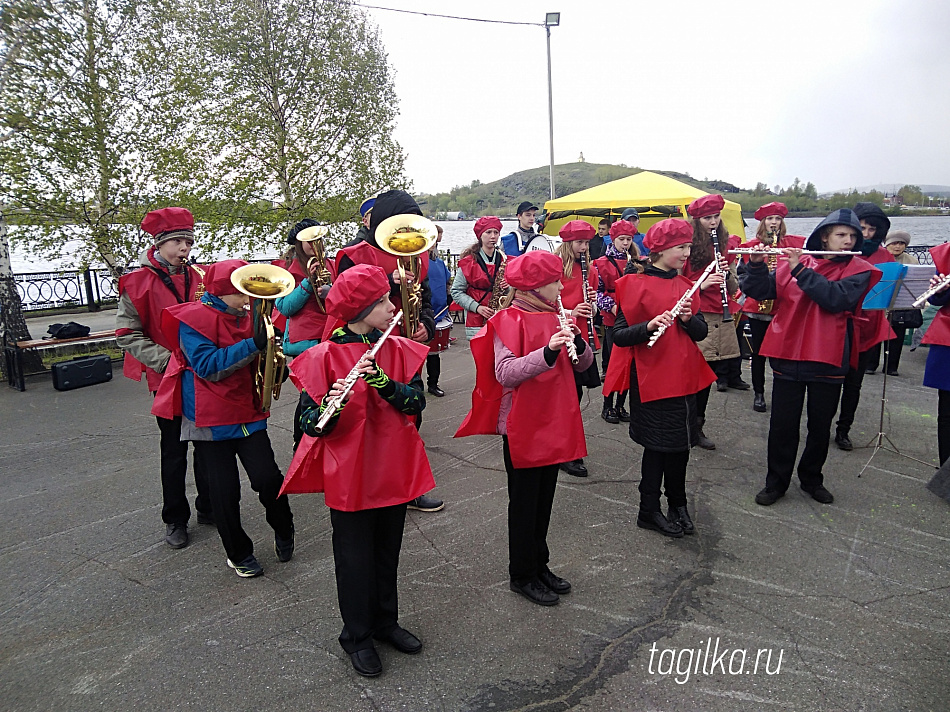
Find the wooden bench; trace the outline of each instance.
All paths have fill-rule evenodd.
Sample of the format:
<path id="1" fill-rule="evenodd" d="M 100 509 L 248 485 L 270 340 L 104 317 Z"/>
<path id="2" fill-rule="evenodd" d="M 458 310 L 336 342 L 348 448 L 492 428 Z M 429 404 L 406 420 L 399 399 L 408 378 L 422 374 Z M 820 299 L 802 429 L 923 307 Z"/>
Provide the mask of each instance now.
<path id="1" fill-rule="evenodd" d="M 9 342 L 4 345 L 4 354 L 9 386 L 20 391 L 25 391 L 25 382 L 23 368 L 23 351 L 31 349 L 43 349 L 66 345 L 74 345 L 99 342 L 114 339 L 116 335 L 115 330 L 93 332 L 83 337 L 59 339 L 38 339 Z"/>

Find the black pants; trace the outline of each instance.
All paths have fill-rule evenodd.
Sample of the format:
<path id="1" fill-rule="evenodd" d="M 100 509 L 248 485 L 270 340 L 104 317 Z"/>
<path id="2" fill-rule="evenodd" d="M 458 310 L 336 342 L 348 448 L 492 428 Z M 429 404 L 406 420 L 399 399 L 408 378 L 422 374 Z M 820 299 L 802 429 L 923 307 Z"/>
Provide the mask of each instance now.
<path id="1" fill-rule="evenodd" d="M 758 355 L 770 322 L 758 319 L 749 318 L 749 322 L 750 330 L 752 335 L 751 346 L 752 350 L 751 369 L 751 375 L 753 390 L 756 393 L 764 393 L 765 385 L 765 381 L 766 357 Z"/>
<path id="2" fill-rule="evenodd" d="M 536 578 L 547 566 L 549 559 L 549 550 L 546 542 L 557 482 L 558 464 L 540 467 L 517 469 L 512 464 L 507 435 L 503 440 L 503 454 L 507 474 L 509 501 L 508 510 L 509 554 L 509 573 L 511 581 L 518 585 L 522 585 Z"/>
<path id="3" fill-rule="evenodd" d="M 202 456 L 207 469 L 210 492 L 217 528 L 228 557 L 233 563 L 239 563 L 254 553 L 253 543 L 242 527 L 240 513 L 241 490 L 237 459 L 241 461 L 252 487 L 266 511 L 266 520 L 280 538 L 287 539 L 294 533 L 293 520 L 287 495 L 277 497 L 283 482 L 283 475 L 276 462 L 269 438 L 265 429 L 243 438 L 217 441 L 195 441 L 195 448 Z"/>
<path id="4" fill-rule="evenodd" d="M 699 419 L 701 427 L 705 419 L 706 410 L 710 394 L 711 386 L 707 386 L 696 394 L 697 418 Z"/>
<path id="5" fill-rule="evenodd" d="M 397 572 L 407 508 L 405 503 L 386 507 L 350 512 L 331 509 L 332 540 L 339 606 L 344 625 L 338 641 L 348 654 L 372 647 L 374 634 L 386 635 L 398 625 Z"/>
<path id="6" fill-rule="evenodd" d="M 881 360 L 882 347 L 886 346 L 887 352 L 887 356 L 882 371 L 895 374 L 898 370 L 904 340 L 907 328 L 902 326 L 897 326 L 892 323 L 891 325 L 896 335 L 896 337 L 883 344 L 879 344 L 873 347 L 869 352 L 868 363 L 866 367 L 869 370 L 876 370 Z"/>
<path id="7" fill-rule="evenodd" d="M 160 432 L 160 454 L 163 500 L 162 519 L 167 524 L 187 524 L 191 513 L 186 494 L 186 482 L 188 442 L 181 442 L 181 416 L 172 419 L 156 418 Z M 210 500 L 206 469 L 198 449 L 193 450 L 193 465 L 197 495 L 195 503 L 195 509 L 203 514 L 212 515 L 212 504 Z"/>
<path id="8" fill-rule="evenodd" d="M 773 491 L 785 492 L 790 485 L 799 443 L 800 422 L 807 393 L 807 434 L 805 446 L 798 464 L 798 475 L 803 489 L 810 492 L 823 484 L 822 468 L 827 456 L 833 420 L 842 386 L 836 383 L 802 382 L 774 379 L 772 387 L 772 406 L 768 444 L 766 488 Z"/>
<path id="9" fill-rule="evenodd" d="M 947 461 L 950 456 L 950 391 L 946 390 L 938 390 L 938 451 L 941 464 Z"/>
<path id="10" fill-rule="evenodd" d="M 614 341 L 613 336 L 614 327 L 604 325 L 604 337 L 602 345 L 602 373 L 606 374 L 608 368 L 610 356 L 611 355 Z"/>
<path id="11" fill-rule="evenodd" d="M 857 368 L 850 368 L 845 377 L 840 399 L 840 413 L 837 423 L 837 429 L 845 433 L 849 432 L 854 420 L 857 407 L 859 403 L 861 389 L 865 373 L 872 355 L 872 350 L 859 353 Z"/>
<path id="12" fill-rule="evenodd" d="M 733 383 L 741 378 L 741 357 L 735 357 L 733 358 L 709 362 L 709 366 L 713 370 L 717 377 L 717 381 L 729 383 Z"/>
<path id="13" fill-rule="evenodd" d="M 689 451 L 679 452 L 663 452 L 645 448 L 642 456 L 641 469 L 641 480 L 639 485 L 640 501 L 640 511 L 645 513 L 660 512 L 660 503 L 661 485 L 665 486 L 665 494 L 670 508 L 686 506 L 687 502 L 685 489 L 686 473 L 689 457 Z"/>
<path id="14" fill-rule="evenodd" d="M 303 393 L 301 392 L 299 396 L 297 405 L 294 413 L 293 424 L 293 451 L 296 452 L 297 447 L 298 447 L 304 433 L 300 425 L 300 420 L 303 408 Z"/>
<path id="15" fill-rule="evenodd" d="M 431 353 L 427 356 L 425 364 L 427 375 L 427 387 L 434 387 L 438 386 L 441 370 L 440 353 Z"/>

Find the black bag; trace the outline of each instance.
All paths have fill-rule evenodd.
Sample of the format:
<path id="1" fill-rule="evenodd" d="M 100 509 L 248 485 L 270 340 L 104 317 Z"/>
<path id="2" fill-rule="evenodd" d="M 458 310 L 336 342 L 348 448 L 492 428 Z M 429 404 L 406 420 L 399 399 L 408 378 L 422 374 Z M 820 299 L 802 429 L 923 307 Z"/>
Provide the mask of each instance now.
<path id="1" fill-rule="evenodd" d="M 900 310 L 894 310 L 891 314 L 890 323 L 896 327 L 902 327 L 908 329 L 916 329 L 921 327 L 923 323 L 923 318 L 921 310 L 911 309 L 902 309 Z"/>
<path id="2" fill-rule="evenodd" d="M 53 386 L 56 390 L 65 391 L 85 386 L 106 382 L 112 380 L 112 365 L 110 357 L 106 355 L 98 355 L 87 357 L 78 357 L 72 360 L 54 364 L 51 368 Z"/>
<path id="3" fill-rule="evenodd" d="M 88 336 L 90 332 L 90 327 L 74 322 L 69 322 L 65 324 L 53 324 L 49 326 L 48 331 L 51 338 L 56 339 L 81 338 Z"/>

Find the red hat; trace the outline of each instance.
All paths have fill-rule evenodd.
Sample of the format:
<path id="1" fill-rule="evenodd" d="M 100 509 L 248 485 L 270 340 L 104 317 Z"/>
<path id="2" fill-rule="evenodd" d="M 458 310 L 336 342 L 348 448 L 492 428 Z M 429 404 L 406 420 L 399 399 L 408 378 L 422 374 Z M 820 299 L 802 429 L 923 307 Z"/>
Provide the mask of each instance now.
<path id="1" fill-rule="evenodd" d="M 194 240 L 194 217 L 189 210 L 179 207 L 169 207 L 149 212 L 143 219 L 141 223 L 141 229 L 154 237 L 156 246 L 167 240 L 178 238 Z"/>
<path id="2" fill-rule="evenodd" d="M 231 259 L 214 263 L 207 269 L 204 280 L 205 287 L 206 291 L 217 297 L 221 297 L 237 293 L 238 291 L 231 282 L 231 275 L 237 269 L 248 264 L 246 261 L 238 259 Z"/>
<path id="3" fill-rule="evenodd" d="M 498 217 L 492 216 L 486 216 L 478 219 L 475 223 L 474 228 L 474 232 L 477 238 L 480 238 L 485 231 L 489 229 L 496 229 L 500 232 L 503 228 L 502 223 Z"/>
<path id="4" fill-rule="evenodd" d="M 687 208 L 688 214 L 693 218 L 699 218 L 715 214 L 721 212 L 725 205 L 725 201 L 722 195 L 718 194 L 711 194 L 700 197 L 691 202 Z"/>
<path id="5" fill-rule="evenodd" d="M 543 286 L 560 280 L 563 275 L 563 263 L 561 258 L 552 253 L 540 250 L 533 250 L 522 256 L 509 259 L 505 272 L 505 279 L 511 287 L 524 291 L 531 291 Z"/>
<path id="6" fill-rule="evenodd" d="M 632 223 L 626 220 L 619 220 L 610 225 L 609 234 L 612 239 L 622 235 L 633 236 L 636 234 L 636 229 Z"/>
<path id="7" fill-rule="evenodd" d="M 788 213 L 788 209 L 786 205 L 780 202 L 771 202 L 760 207 L 755 211 L 754 216 L 755 219 L 760 221 L 769 216 L 776 215 L 785 218 Z"/>
<path id="8" fill-rule="evenodd" d="M 381 267 L 367 264 L 358 264 L 340 273 L 334 282 L 325 300 L 327 314 L 345 323 L 357 321 L 358 317 L 377 303 L 383 295 L 389 294 L 390 288 L 387 274 Z"/>
<path id="9" fill-rule="evenodd" d="M 644 245 L 650 253 L 656 253 L 692 241 L 693 233 L 693 226 L 688 220 L 670 218 L 655 223 L 647 232 L 644 238 Z"/>
<path id="10" fill-rule="evenodd" d="M 586 221 L 582 220 L 571 220 L 560 228 L 559 235 L 563 242 L 567 242 L 579 240 L 590 240 L 595 236 L 596 231 L 592 225 Z"/>

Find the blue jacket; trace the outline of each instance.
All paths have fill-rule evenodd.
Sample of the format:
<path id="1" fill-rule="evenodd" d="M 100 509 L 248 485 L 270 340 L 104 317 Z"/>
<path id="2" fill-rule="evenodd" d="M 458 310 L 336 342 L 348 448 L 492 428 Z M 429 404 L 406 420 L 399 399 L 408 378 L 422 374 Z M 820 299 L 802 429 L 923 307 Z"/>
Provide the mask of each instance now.
<path id="1" fill-rule="evenodd" d="M 295 356 L 299 355 L 309 348 L 319 343 L 320 339 L 306 339 L 294 341 L 291 332 L 291 323 L 290 318 L 303 308 L 309 300 L 313 298 L 313 289 L 308 278 L 304 278 L 300 284 L 289 294 L 275 300 L 275 307 L 283 315 L 288 318 L 281 350 L 287 356 Z"/>
<path id="2" fill-rule="evenodd" d="M 431 292 L 431 301 L 433 312 L 436 316 L 436 322 L 445 317 L 444 311 L 448 305 L 448 286 L 451 281 L 451 275 L 447 267 L 441 258 L 429 258 L 429 270 L 428 275 Z"/>

